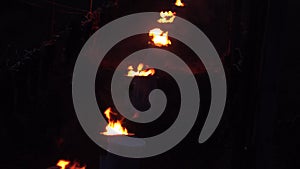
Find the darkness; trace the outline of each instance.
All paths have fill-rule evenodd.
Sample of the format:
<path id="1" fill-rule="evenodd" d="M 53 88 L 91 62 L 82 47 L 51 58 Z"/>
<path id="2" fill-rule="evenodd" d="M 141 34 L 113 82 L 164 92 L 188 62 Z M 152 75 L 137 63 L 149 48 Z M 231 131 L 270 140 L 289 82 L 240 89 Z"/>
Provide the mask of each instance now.
<path id="1" fill-rule="evenodd" d="M 175 7 L 173 0 L 93 0 L 93 20 L 86 18 L 91 4 L 88 0 L 11 0 L 1 2 L 0 17 L 1 21 L 0 62 L 1 122 L 1 169 L 46 169 L 56 165 L 59 159 L 76 161 L 90 169 L 138 168 L 143 169 L 199 169 L 300 169 L 299 148 L 300 139 L 299 134 L 300 114 L 299 110 L 300 92 L 299 25 L 298 13 L 299 2 L 292 0 L 283 1 L 273 0 L 181 0 L 187 5 L 183 8 Z M 126 15 L 141 12 L 159 12 L 163 10 L 171 10 L 194 24 L 204 32 L 215 47 L 222 61 L 226 73 L 228 92 L 225 110 L 218 128 L 209 140 L 202 144 L 197 143 L 198 137 L 206 119 L 210 104 L 210 82 L 204 66 L 197 56 L 188 46 L 171 37 L 172 45 L 162 48 L 177 54 L 191 69 L 197 81 L 201 97 L 200 108 L 196 123 L 185 139 L 172 149 L 160 155 L 144 159 L 132 159 L 122 158 L 111 154 L 99 147 L 89 138 L 80 125 L 73 106 L 72 93 L 72 79 L 73 69 L 80 50 L 91 35 L 107 23 Z M 149 108 L 148 95 L 152 89 L 159 88 L 166 93 L 168 100 L 166 111 L 158 119 L 148 124 L 139 124 L 124 119 L 124 125 L 138 137 L 149 137 L 163 132 L 172 125 L 177 116 L 180 104 L 180 92 L 175 80 L 166 72 L 158 70 L 153 77 L 147 79 L 135 77 L 132 81 L 130 94 L 133 105 L 142 110 Z M 99 67 L 96 82 L 96 97 L 102 112 L 108 107 L 114 106 L 110 93 L 110 82 L 116 66 L 125 58 L 137 50 L 155 47 L 148 43 L 148 35 L 140 34 L 123 40 L 114 46 L 107 54 Z M 142 91 L 142 95 L 136 94 Z"/>

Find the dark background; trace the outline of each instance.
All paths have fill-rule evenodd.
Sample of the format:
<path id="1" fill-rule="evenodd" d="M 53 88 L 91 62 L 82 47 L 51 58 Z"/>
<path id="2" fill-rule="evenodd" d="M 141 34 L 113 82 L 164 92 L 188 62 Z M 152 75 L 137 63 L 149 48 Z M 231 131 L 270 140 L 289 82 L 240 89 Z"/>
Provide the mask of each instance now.
<path id="1" fill-rule="evenodd" d="M 183 0 L 187 5 L 183 8 L 176 8 L 172 1 L 152 0 L 121 0 L 117 1 L 101 0 L 93 0 L 93 12 L 100 8 L 100 17 L 84 24 L 90 5 L 88 0 L 11 0 L 1 2 L 0 19 L 0 53 L 1 131 L 1 155 L 0 169 L 33 169 L 47 168 L 55 165 L 58 159 L 78 160 L 89 169 L 99 168 L 100 161 L 108 154 L 89 139 L 79 124 L 73 108 L 71 89 L 72 71 L 78 54 L 88 37 L 98 28 L 119 17 L 136 12 L 169 10 L 177 11 L 177 15 L 187 19 L 199 27 L 209 38 L 217 49 L 226 71 L 228 86 L 228 95 L 226 107 L 221 123 L 215 133 L 206 143 L 199 145 L 197 139 L 206 116 L 210 97 L 208 79 L 200 61 L 194 61 L 192 52 L 187 49 L 182 53 L 177 50 L 182 44 L 175 42 L 169 49 L 182 55 L 193 71 L 204 99 L 201 103 L 200 114 L 194 127 L 187 137 L 180 144 L 170 151 L 156 157 L 140 160 L 140 168 L 150 169 L 154 168 L 217 169 L 299 169 L 299 130 L 300 64 L 298 49 L 299 39 L 298 2 L 294 0 L 281 1 L 277 0 Z M 105 104 L 99 106 L 102 111 L 109 105 L 107 90 L 108 77 L 99 77 L 99 92 L 96 91 L 100 102 Z M 117 56 L 112 60 L 107 60 L 101 64 L 104 75 L 109 76 L 119 60 Z M 120 43 L 118 56 L 127 56 L 132 49 L 149 47 L 149 45 L 131 45 L 131 48 L 126 48 Z M 167 82 L 159 82 L 161 88 L 166 88 Z M 143 41 L 147 36 L 139 36 L 136 41 Z M 114 56 L 113 52 L 107 55 L 107 59 Z M 132 44 L 129 38 L 123 43 Z"/>

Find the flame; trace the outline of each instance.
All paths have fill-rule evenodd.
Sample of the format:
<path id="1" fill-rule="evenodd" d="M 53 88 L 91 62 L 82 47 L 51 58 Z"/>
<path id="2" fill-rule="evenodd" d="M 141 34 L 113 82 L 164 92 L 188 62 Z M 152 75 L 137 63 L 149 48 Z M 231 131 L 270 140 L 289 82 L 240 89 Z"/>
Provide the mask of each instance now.
<path id="1" fill-rule="evenodd" d="M 176 0 L 175 5 L 181 7 L 185 6 L 184 3 L 181 2 L 181 0 Z"/>
<path id="2" fill-rule="evenodd" d="M 177 13 L 170 11 L 166 12 L 168 11 L 164 12 L 162 11 L 161 13 L 160 11 L 160 16 L 161 18 L 157 21 L 160 23 L 171 23 L 173 22 L 175 18 L 175 14 Z"/>
<path id="3" fill-rule="evenodd" d="M 78 162 L 74 162 L 73 165 L 68 169 L 86 169 L 86 166 L 80 167 L 80 164 Z"/>
<path id="4" fill-rule="evenodd" d="M 129 66 L 128 68 L 128 72 L 126 76 L 130 77 L 141 76 L 147 76 L 154 75 L 155 73 L 155 69 L 153 69 L 143 70 L 144 64 L 140 63 L 137 68 L 137 72 L 136 70 L 135 72 L 133 66 Z"/>
<path id="5" fill-rule="evenodd" d="M 59 160 L 56 165 L 57 166 L 61 168 L 62 169 L 67 169 L 65 168 L 72 169 L 86 169 L 86 166 L 80 167 L 80 164 L 77 162 L 73 162 L 73 165 L 70 167 L 66 167 L 70 165 L 70 161 L 63 160 Z"/>
<path id="6" fill-rule="evenodd" d="M 112 136 L 115 135 L 134 135 L 130 133 L 129 134 L 126 128 L 122 127 L 122 121 L 118 120 L 117 121 L 113 121 L 111 118 L 111 114 L 112 114 L 116 115 L 117 114 L 113 112 L 110 107 L 104 112 L 104 113 L 107 118 L 109 122 L 110 123 L 106 126 L 106 130 L 105 132 L 101 132 L 100 134 Z"/>
<path id="7" fill-rule="evenodd" d="M 65 169 L 67 165 L 71 164 L 70 163 L 70 161 L 63 160 L 59 160 L 56 165 L 62 169 Z"/>
<path id="8" fill-rule="evenodd" d="M 171 43 L 171 42 L 168 38 L 168 32 L 166 32 L 164 33 L 161 29 L 157 28 L 155 28 L 151 30 L 150 29 L 149 36 L 152 37 L 152 40 L 155 45 L 159 47 L 166 46 L 170 45 Z"/>

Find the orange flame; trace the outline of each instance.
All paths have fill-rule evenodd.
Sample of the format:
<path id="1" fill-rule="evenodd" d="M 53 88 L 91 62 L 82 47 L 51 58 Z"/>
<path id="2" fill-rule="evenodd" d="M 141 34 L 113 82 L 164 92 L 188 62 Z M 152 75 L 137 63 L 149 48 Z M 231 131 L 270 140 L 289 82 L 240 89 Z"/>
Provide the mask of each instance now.
<path id="1" fill-rule="evenodd" d="M 80 167 L 80 164 L 78 162 L 74 162 L 72 166 L 70 167 L 66 167 L 70 165 L 70 161 L 63 160 L 59 160 L 57 164 L 55 165 L 61 168 L 62 169 L 67 169 L 65 168 L 72 169 L 86 169 L 86 166 Z"/>
<path id="2" fill-rule="evenodd" d="M 136 70 L 135 72 L 133 66 L 129 66 L 128 68 L 128 72 L 126 76 L 130 77 L 141 76 L 147 76 L 154 75 L 155 73 L 155 69 L 153 69 L 143 70 L 144 64 L 140 63 L 137 68 L 137 72 Z"/>
<path id="3" fill-rule="evenodd" d="M 149 35 L 151 38 L 152 36 L 152 40 L 155 45 L 159 47 L 166 46 L 170 45 L 171 43 L 171 42 L 168 38 L 168 32 L 166 32 L 164 33 L 161 29 L 157 28 L 150 30 Z"/>
<path id="4" fill-rule="evenodd" d="M 181 7 L 185 6 L 184 3 L 181 2 L 181 0 L 176 0 L 175 5 Z"/>
<path id="5" fill-rule="evenodd" d="M 170 11 L 166 12 L 168 11 L 164 12 L 162 11 L 161 13 L 160 11 L 160 16 L 161 18 L 157 21 L 160 23 L 171 23 L 173 22 L 175 18 L 175 14 L 177 13 Z"/>
<path id="6" fill-rule="evenodd" d="M 104 112 L 104 113 L 107 118 L 109 122 L 110 123 L 106 126 L 106 130 L 105 132 L 101 132 L 100 134 L 112 136 L 115 135 L 134 135 L 130 133 L 129 134 L 126 128 L 122 127 L 122 121 L 118 120 L 116 122 L 111 119 L 111 114 L 112 114 L 116 115 L 116 113 L 112 111 L 110 107 Z"/>
<path id="7" fill-rule="evenodd" d="M 78 162 L 74 162 L 73 165 L 68 169 L 86 169 L 86 166 L 80 167 L 80 164 Z"/>
<path id="8" fill-rule="evenodd" d="M 62 169 L 65 169 L 67 165 L 71 164 L 70 163 L 70 161 L 63 160 L 59 160 L 57 164 L 56 165 Z"/>

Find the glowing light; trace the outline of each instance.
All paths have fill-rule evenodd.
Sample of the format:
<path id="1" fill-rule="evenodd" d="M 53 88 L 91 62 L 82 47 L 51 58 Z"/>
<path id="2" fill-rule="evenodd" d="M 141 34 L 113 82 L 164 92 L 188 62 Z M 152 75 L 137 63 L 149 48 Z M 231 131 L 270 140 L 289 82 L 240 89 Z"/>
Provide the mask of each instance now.
<path id="1" fill-rule="evenodd" d="M 112 120 L 111 116 L 112 114 L 116 114 L 116 113 L 112 111 L 110 107 L 104 112 L 104 113 L 107 118 L 109 123 L 108 124 L 106 127 L 106 131 L 104 132 L 99 133 L 101 134 L 110 136 L 117 135 L 133 135 L 132 133 L 128 133 L 127 129 L 122 126 L 122 121 L 118 120 L 114 121 L 115 120 Z"/>
<path id="2" fill-rule="evenodd" d="M 175 16 L 176 18 L 175 14 L 177 13 L 171 11 L 165 12 L 161 11 L 163 12 L 160 12 L 160 16 L 161 18 L 157 21 L 160 23 L 170 23 L 174 22 Z"/>
<path id="3" fill-rule="evenodd" d="M 134 67 L 133 66 L 129 66 L 128 68 L 128 72 L 126 76 L 130 77 L 141 76 L 151 76 L 155 74 L 155 69 L 149 69 L 143 70 L 144 64 L 140 63 L 138 66 L 136 71 L 134 71 Z"/>
<path id="4" fill-rule="evenodd" d="M 168 37 L 168 32 L 164 32 L 160 29 L 159 28 L 155 28 L 151 30 L 150 29 L 149 36 L 153 38 L 151 39 L 154 44 L 154 45 L 159 47 L 171 45 L 171 42 Z"/>
<path id="5" fill-rule="evenodd" d="M 176 0 L 175 5 L 181 7 L 185 6 L 184 3 L 181 2 L 181 0 Z"/>

